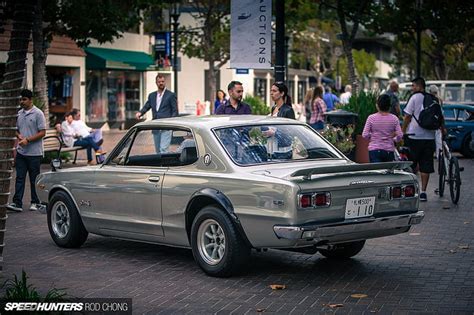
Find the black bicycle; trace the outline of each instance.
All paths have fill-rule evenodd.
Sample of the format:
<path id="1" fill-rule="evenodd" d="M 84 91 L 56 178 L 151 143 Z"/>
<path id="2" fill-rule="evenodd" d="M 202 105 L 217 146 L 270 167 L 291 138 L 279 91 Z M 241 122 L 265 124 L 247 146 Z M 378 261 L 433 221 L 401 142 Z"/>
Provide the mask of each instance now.
<path id="1" fill-rule="evenodd" d="M 445 184 L 448 183 L 449 184 L 450 194 L 451 199 L 454 204 L 458 203 L 460 196 L 460 192 L 461 180 L 460 173 L 464 169 L 459 167 L 459 162 L 457 157 L 453 156 L 451 152 L 449 147 L 448 142 L 457 137 L 451 135 L 447 135 L 449 136 L 443 137 L 442 146 L 438 154 L 438 165 L 439 183 L 437 192 L 441 198 L 444 194 L 445 188 Z"/>

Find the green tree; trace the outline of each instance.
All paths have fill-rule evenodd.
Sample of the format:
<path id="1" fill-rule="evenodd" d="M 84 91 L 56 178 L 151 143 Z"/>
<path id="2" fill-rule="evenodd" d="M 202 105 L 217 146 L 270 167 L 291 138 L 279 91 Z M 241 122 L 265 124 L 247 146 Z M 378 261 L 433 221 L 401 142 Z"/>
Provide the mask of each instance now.
<path id="1" fill-rule="evenodd" d="M 360 25 L 364 25 L 368 23 L 372 20 L 372 15 L 377 5 L 373 0 L 327 0 L 325 1 L 321 1 L 321 5 L 325 7 L 329 10 L 334 10 L 337 14 L 337 18 L 340 25 L 343 50 L 347 61 L 347 65 L 350 83 L 355 94 L 358 89 L 358 82 L 352 51 L 352 46 Z"/>
<path id="2" fill-rule="evenodd" d="M 189 3 L 189 5 L 192 9 L 193 13 L 191 13 L 198 25 L 191 29 L 182 27 L 180 36 L 183 53 L 190 58 L 198 58 L 208 62 L 209 70 L 207 74 L 209 95 L 212 97 L 216 92 L 216 72 L 230 59 L 230 22 L 229 18 L 230 10 L 230 0 L 196 0 Z"/>
<path id="3" fill-rule="evenodd" d="M 381 1 L 373 13 L 373 18 L 366 26 L 373 31 L 378 33 L 389 32 L 396 34 L 401 41 L 410 45 L 411 49 L 415 51 L 416 37 L 416 20 L 419 15 L 423 32 L 422 45 L 422 53 L 427 59 L 433 72 L 433 76 L 439 79 L 448 79 L 451 71 L 466 63 L 467 57 L 472 53 L 474 38 L 474 3 L 470 1 L 455 0 L 423 1 L 418 11 L 416 7 L 416 1 L 400 0 L 396 1 Z M 424 77 L 431 74 L 423 72 Z M 404 60 L 409 64 L 411 60 Z"/>
<path id="4" fill-rule="evenodd" d="M 376 62 L 376 56 L 363 50 L 353 50 L 352 52 L 354 59 L 354 64 L 356 72 L 358 77 L 364 80 L 371 77 L 377 71 Z M 341 67 L 340 73 L 342 82 L 349 82 L 349 76 L 347 64 L 347 59 L 344 57 L 340 59 L 340 69 Z"/>
<path id="5" fill-rule="evenodd" d="M 81 46 L 88 46 L 93 38 L 100 43 L 110 42 L 119 37 L 126 31 L 137 25 L 141 18 L 140 10 L 148 8 L 153 1 L 139 0 L 118 0 L 114 1 L 100 0 L 85 0 L 81 1 L 67 0 L 50 0 L 46 1 L 38 0 L 34 20 L 33 43 L 34 52 L 33 57 L 34 61 L 33 82 L 36 97 L 44 111 L 47 121 L 49 121 L 48 106 L 46 69 L 47 49 L 54 35 L 64 35 L 73 39 Z"/>

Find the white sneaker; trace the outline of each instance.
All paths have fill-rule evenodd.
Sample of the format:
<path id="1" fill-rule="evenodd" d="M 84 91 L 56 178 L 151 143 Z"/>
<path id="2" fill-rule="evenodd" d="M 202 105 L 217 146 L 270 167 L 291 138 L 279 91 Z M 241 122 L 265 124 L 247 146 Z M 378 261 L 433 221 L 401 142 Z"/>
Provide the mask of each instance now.
<path id="1" fill-rule="evenodd" d="M 22 207 L 20 207 L 16 204 L 15 203 L 11 203 L 7 205 L 6 208 L 13 211 L 17 212 L 21 212 L 23 211 Z"/>
<path id="2" fill-rule="evenodd" d="M 37 204 L 33 203 L 32 203 L 29 208 L 30 211 L 37 211 L 38 209 L 38 208 Z"/>

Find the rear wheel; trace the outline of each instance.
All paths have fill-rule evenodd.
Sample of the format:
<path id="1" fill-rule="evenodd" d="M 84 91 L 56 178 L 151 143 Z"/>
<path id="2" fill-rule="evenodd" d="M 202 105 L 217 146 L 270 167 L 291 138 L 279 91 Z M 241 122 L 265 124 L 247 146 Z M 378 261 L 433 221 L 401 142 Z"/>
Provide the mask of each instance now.
<path id="1" fill-rule="evenodd" d="M 450 161 L 449 174 L 450 193 L 453 204 L 457 204 L 459 200 L 460 196 L 460 190 L 461 182 L 459 164 L 458 160 L 456 157 L 452 157 Z"/>
<path id="2" fill-rule="evenodd" d="M 468 158 L 474 158 L 474 147 L 472 143 L 472 135 L 468 135 L 464 140 L 462 144 L 461 151 L 462 155 Z"/>
<path id="3" fill-rule="evenodd" d="M 56 244 L 61 247 L 71 248 L 80 247 L 87 239 L 88 233 L 83 224 L 82 220 L 74 203 L 68 194 L 63 191 L 55 192 L 49 202 L 47 213 L 48 226 L 51 237 Z"/>
<path id="4" fill-rule="evenodd" d="M 445 185 L 446 173 L 446 169 L 444 161 L 444 155 L 441 151 L 438 157 L 438 167 L 439 179 L 439 183 L 438 192 L 440 197 L 443 197 L 444 193 Z"/>
<path id="5" fill-rule="evenodd" d="M 360 241 L 352 242 L 338 244 L 334 245 L 334 247 L 330 249 L 320 249 L 319 252 L 324 256 L 328 258 L 344 259 L 352 257 L 358 254 L 363 248 L 365 244 L 365 240 Z"/>
<path id="6" fill-rule="evenodd" d="M 249 247 L 245 244 L 235 226 L 227 214 L 221 209 L 214 206 L 207 206 L 198 213 L 193 222 L 191 229 L 191 243 L 193 255 L 196 261 L 202 270 L 209 275 L 219 277 L 227 277 L 239 272 L 247 260 L 250 253 Z"/>

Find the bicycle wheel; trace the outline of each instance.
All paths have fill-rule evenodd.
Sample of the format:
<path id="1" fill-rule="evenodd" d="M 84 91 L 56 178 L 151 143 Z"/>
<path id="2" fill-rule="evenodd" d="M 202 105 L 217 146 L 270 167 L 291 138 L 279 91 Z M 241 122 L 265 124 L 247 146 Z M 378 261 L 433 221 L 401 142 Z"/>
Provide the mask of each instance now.
<path id="1" fill-rule="evenodd" d="M 453 204 L 457 204 L 459 200 L 460 196 L 460 190 L 461 182 L 459 164 L 458 160 L 456 157 L 452 157 L 450 161 L 449 174 L 450 193 Z"/>
<path id="2" fill-rule="evenodd" d="M 443 197 L 444 193 L 445 186 L 446 170 L 444 159 L 445 158 L 443 153 L 441 151 L 438 157 L 438 165 L 439 183 L 438 192 L 440 197 Z"/>

